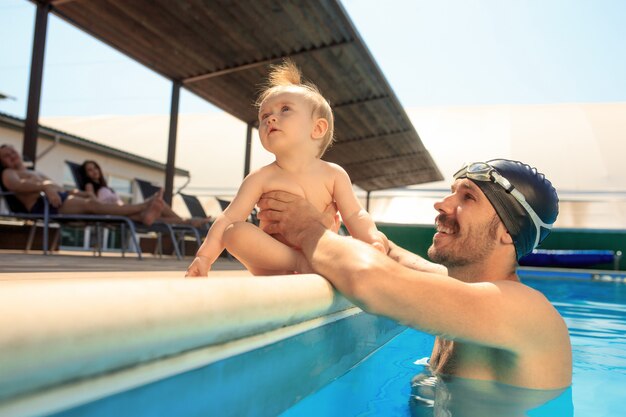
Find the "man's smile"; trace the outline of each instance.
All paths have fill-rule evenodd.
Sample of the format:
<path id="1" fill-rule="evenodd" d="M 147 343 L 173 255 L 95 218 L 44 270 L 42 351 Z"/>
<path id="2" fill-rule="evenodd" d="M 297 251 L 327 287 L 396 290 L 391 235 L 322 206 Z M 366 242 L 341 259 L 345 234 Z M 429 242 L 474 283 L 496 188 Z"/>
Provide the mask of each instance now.
<path id="1" fill-rule="evenodd" d="M 437 232 L 435 236 L 439 238 L 455 235 L 459 232 L 459 226 L 457 222 L 448 218 L 446 215 L 441 215 L 436 218 L 435 222 L 436 228 L 436 232 Z"/>

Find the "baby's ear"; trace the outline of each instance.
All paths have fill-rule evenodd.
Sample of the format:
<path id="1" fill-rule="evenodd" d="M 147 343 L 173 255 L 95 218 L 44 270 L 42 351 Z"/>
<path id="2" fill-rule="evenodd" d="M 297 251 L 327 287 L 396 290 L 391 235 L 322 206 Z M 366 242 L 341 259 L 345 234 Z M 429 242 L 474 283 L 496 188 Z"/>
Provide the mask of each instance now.
<path id="1" fill-rule="evenodd" d="M 323 137 L 326 133 L 328 129 L 329 125 L 328 121 L 324 118 L 319 118 L 315 120 L 312 132 L 312 138 L 317 139 L 319 139 Z"/>

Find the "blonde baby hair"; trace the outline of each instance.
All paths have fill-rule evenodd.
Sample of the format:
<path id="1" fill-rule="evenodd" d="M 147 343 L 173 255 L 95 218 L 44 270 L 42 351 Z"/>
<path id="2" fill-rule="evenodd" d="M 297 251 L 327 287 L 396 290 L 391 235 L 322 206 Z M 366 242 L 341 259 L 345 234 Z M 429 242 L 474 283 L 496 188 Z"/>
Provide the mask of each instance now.
<path id="1" fill-rule="evenodd" d="M 308 81 L 303 81 L 301 72 L 292 60 L 286 58 L 281 64 L 271 66 L 271 70 L 269 74 L 267 83 L 255 103 L 256 107 L 260 109 L 263 103 L 271 96 L 285 90 L 290 87 L 296 87 L 302 91 L 303 95 L 311 104 L 313 108 L 312 117 L 323 118 L 328 122 L 328 128 L 326 133 L 322 139 L 318 156 L 320 158 L 331 145 L 334 139 L 334 116 L 330 104 L 321 94 L 317 86 Z"/>

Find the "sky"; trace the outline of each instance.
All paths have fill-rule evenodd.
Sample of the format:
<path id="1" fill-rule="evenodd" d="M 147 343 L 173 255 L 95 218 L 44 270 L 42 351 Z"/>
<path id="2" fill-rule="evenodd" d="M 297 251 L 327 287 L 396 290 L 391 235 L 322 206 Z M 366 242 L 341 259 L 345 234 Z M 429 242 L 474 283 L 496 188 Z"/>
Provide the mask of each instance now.
<path id="1" fill-rule="evenodd" d="M 541 168 L 560 190 L 626 192 L 626 183 L 619 151 L 626 126 L 625 106 L 605 107 L 626 102 L 626 0 L 340 0 L 403 106 L 446 181 L 422 186 L 445 189 L 453 173 L 463 161 L 504 157 L 519 159 Z M 171 82 L 52 15 L 49 19 L 40 114 L 42 124 L 164 163 L 166 159 Z M 187 191 L 208 196 L 217 188 L 238 189 L 243 173 L 246 125 L 182 88 L 181 93 L 176 165 L 192 173 Z M 15 99 L 0 100 L 0 111 L 25 119 L 35 10 L 33 3 L 26 0 L 0 0 L 0 92 Z M 255 133 L 252 148 L 252 170 L 273 161 L 273 156 L 262 149 Z M 576 107 L 575 103 L 600 103 L 601 109 Z M 571 163 L 589 168 L 572 176 Z"/>
<path id="2" fill-rule="evenodd" d="M 404 107 L 435 106 L 604 102 L 626 102 L 626 54 L 623 49 L 626 38 L 626 0 L 477 0 L 473 1 L 459 0 L 342 0 L 343 5 Z M 170 82 L 52 15 L 49 20 L 40 115 L 44 117 L 151 114 L 169 113 L 171 86 Z M 0 101 L 0 111 L 25 118 L 35 6 L 27 0 L 0 0 L 0 64 L 0 92 L 13 98 Z M 180 113 L 200 113 L 217 109 L 183 89 Z"/>

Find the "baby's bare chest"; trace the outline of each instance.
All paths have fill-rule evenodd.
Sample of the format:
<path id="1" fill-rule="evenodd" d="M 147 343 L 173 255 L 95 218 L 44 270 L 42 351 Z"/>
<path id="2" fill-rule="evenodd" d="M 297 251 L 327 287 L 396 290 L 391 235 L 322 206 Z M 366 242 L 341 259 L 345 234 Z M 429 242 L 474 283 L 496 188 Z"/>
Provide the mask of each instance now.
<path id="1" fill-rule="evenodd" d="M 263 192 L 276 191 L 276 190 L 288 192 L 305 198 L 315 207 L 322 212 L 333 200 L 333 186 L 332 181 L 320 175 L 297 175 L 291 174 L 289 175 L 274 175 L 268 176 L 263 186 Z"/>

